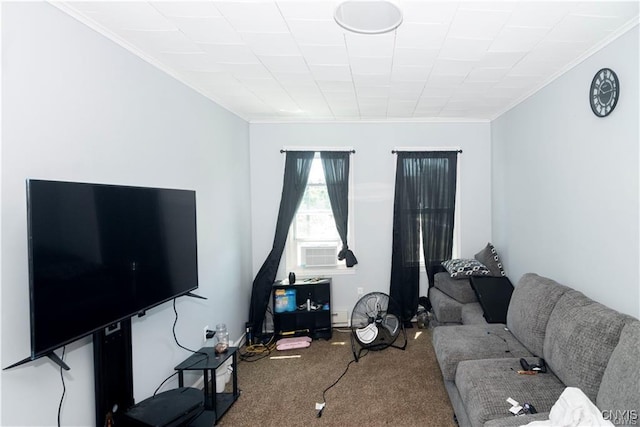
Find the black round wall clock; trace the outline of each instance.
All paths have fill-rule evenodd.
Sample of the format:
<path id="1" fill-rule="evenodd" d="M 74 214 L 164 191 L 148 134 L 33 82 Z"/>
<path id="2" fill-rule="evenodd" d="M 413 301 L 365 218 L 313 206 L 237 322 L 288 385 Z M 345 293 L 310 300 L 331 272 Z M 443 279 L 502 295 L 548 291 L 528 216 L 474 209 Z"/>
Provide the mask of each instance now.
<path id="1" fill-rule="evenodd" d="M 607 117 L 615 108 L 618 101 L 620 90 L 619 80 L 615 72 L 608 68 L 603 68 L 596 73 L 591 83 L 589 97 L 591 108 L 594 114 L 599 117 Z"/>

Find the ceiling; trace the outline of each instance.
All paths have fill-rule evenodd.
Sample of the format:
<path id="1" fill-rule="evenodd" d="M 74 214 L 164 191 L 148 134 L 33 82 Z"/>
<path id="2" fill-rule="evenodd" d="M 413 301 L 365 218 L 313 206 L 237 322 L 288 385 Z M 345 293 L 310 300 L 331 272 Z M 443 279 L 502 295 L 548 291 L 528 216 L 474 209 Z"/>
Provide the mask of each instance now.
<path id="1" fill-rule="evenodd" d="M 405 16 L 398 30 L 380 35 L 365 35 L 348 32 L 336 24 L 332 15 L 339 1 L 290 0 L 266 1 L 223 1 L 131 2 L 97 1 L 52 3 L 234 113 L 249 121 L 446 121 L 491 120 L 514 106 L 638 23 L 639 1 L 597 1 L 575 2 L 553 1 L 395 1 Z"/>

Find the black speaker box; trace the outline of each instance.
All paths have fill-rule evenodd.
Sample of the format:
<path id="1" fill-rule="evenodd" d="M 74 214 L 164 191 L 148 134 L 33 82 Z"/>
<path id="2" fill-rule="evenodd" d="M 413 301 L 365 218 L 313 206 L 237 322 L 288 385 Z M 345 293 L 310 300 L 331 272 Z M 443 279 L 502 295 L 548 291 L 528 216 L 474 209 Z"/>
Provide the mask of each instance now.
<path id="1" fill-rule="evenodd" d="M 123 423 L 125 426 L 136 427 L 174 427 L 187 425 L 192 420 L 199 416 L 204 411 L 203 400 L 203 391 L 189 387 L 182 387 L 160 393 L 141 402 L 133 406 L 125 413 Z"/>

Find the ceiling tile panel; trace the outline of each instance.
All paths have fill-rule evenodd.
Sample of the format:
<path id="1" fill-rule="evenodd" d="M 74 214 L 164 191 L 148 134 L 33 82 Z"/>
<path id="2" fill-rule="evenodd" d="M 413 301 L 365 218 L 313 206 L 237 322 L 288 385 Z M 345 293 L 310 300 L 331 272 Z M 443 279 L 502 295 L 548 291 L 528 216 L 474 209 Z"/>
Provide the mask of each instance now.
<path id="1" fill-rule="evenodd" d="M 456 60 L 477 61 L 483 58 L 487 51 L 493 40 L 479 39 L 460 39 L 450 37 L 445 41 L 439 54 L 439 58 L 444 59 Z"/>
<path id="2" fill-rule="evenodd" d="M 307 44 L 310 45 L 344 45 L 344 38 L 343 33 L 332 18 L 331 20 L 288 20 L 288 26 L 294 38 L 299 45 Z"/>
<path id="3" fill-rule="evenodd" d="M 526 76 L 541 77 L 545 75 L 552 75 L 561 68 L 561 64 L 557 62 L 546 61 L 530 60 L 526 56 L 522 61 L 510 70 L 506 75 L 515 76 Z"/>
<path id="4" fill-rule="evenodd" d="M 178 17 L 171 20 L 188 38 L 197 43 L 242 44 L 245 43 L 240 36 L 224 17 L 219 17 L 195 18 L 189 17 Z"/>
<path id="5" fill-rule="evenodd" d="M 263 79 L 239 79 L 239 82 L 250 90 L 255 93 L 268 91 L 273 92 L 284 92 L 282 86 L 274 79 L 268 78 Z"/>
<path id="6" fill-rule="evenodd" d="M 465 80 L 466 76 L 462 75 L 431 75 L 426 83 L 425 87 L 448 88 L 452 88 L 454 89 L 460 86 Z"/>
<path id="7" fill-rule="evenodd" d="M 353 93 L 354 89 L 354 84 L 350 81 L 324 81 L 320 80 L 316 82 L 322 91 L 333 92 L 346 92 Z"/>
<path id="8" fill-rule="evenodd" d="M 579 2 L 549 1 L 524 1 L 517 3 L 510 17 L 507 22 L 507 26 L 519 27 L 552 28 L 561 20 L 573 9 L 577 7 Z"/>
<path id="9" fill-rule="evenodd" d="M 213 2 L 207 1 L 159 1 L 150 3 L 153 7 L 166 17 L 190 17 L 195 18 L 216 17 L 220 17 L 221 15 Z"/>
<path id="10" fill-rule="evenodd" d="M 240 33 L 240 35 L 248 47 L 257 55 L 266 55 L 270 56 L 281 55 L 287 56 L 300 55 L 300 51 L 294 39 L 288 32 L 284 33 L 245 33 Z"/>
<path id="11" fill-rule="evenodd" d="M 226 44 L 210 44 L 200 43 L 199 47 L 218 63 L 254 64 L 259 62 L 256 56 L 246 45 Z"/>
<path id="12" fill-rule="evenodd" d="M 349 66 L 347 65 L 308 65 L 313 75 L 317 80 L 330 81 L 344 81 L 351 82 L 352 78 Z"/>
<path id="13" fill-rule="evenodd" d="M 273 73 L 309 73 L 309 68 L 301 55 L 291 56 L 271 56 L 261 55 L 259 58 L 266 68 Z"/>
<path id="14" fill-rule="evenodd" d="M 324 19 L 329 20 L 333 19 L 334 12 L 338 2 L 336 1 L 328 1 L 306 0 L 304 1 L 288 0 L 277 1 L 277 5 L 282 15 L 288 20 L 313 19 Z"/>
<path id="15" fill-rule="evenodd" d="M 415 0 L 405 1 L 401 2 L 400 6 L 403 11 L 404 17 L 404 22 L 411 23 L 448 24 L 455 15 L 458 8 L 458 2 L 448 2 L 436 1 L 430 2 Z"/>
<path id="16" fill-rule="evenodd" d="M 424 96 L 419 99 L 417 104 L 416 109 L 420 109 L 425 107 L 429 108 L 433 108 L 437 107 L 439 108 L 445 106 L 449 100 L 449 97 Z"/>
<path id="17" fill-rule="evenodd" d="M 428 97 L 438 97 L 449 98 L 458 90 L 458 86 L 453 85 L 449 85 L 449 87 L 429 85 L 424 87 L 421 96 Z"/>
<path id="18" fill-rule="evenodd" d="M 467 76 L 474 67 L 476 67 L 477 63 L 473 61 L 460 60 L 442 59 L 438 59 L 434 65 L 430 76 Z"/>
<path id="19" fill-rule="evenodd" d="M 387 58 L 393 55 L 395 36 L 394 32 L 380 35 L 364 35 L 360 34 L 346 33 L 345 37 L 348 54 L 351 57 L 383 57 Z"/>
<path id="20" fill-rule="evenodd" d="M 439 49 L 406 48 L 396 47 L 393 56 L 393 64 L 401 66 L 423 66 L 432 67 L 439 53 Z"/>
<path id="21" fill-rule="evenodd" d="M 355 79 L 355 75 L 372 74 L 384 75 L 389 76 L 391 71 L 392 61 L 392 57 L 352 57 L 350 61 L 351 70 Z"/>
<path id="22" fill-rule="evenodd" d="M 352 106 L 357 104 L 357 100 L 356 96 L 354 92 L 350 93 L 342 92 L 325 92 L 324 94 L 326 99 L 329 104 L 338 104 L 343 103 L 347 105 Z"/>
<path id="23" fill-rule="evenodd" d="M 356 86 L 356 93 L 359 99 L 363 98 L 371 98 L 369 97 L 378 98 L 388 98 L 389 94 L 389 86 Z"/>
<path id="24" fill-rule="evenodd" d="M 550 31 L 548 28 L 540 27 L 505 27 L 498 35 L 490 46 L 489 48 L 489 52 L 526 52 L 534 48 Z"/>
<path id="25" fill-rule="evenodd" d="M 287 26 L 275 2 L 255 1 L 243 2 L 219 1 L 215 3 L 218 9 L 234 28 L 239 32 L 270 32 L 281 33 L 289 31 Z"/>
<path id="26" fill-rule="evenodd" d="M 381 35 L 365 35 L 348 32 L 336 24 L 332 16 L 339 0 L 239 0 L 175 1 L 134 1 L 56 2 L 52 4 L 181 80 L 201 93 L 248 120 L 367 120 L 401 119 L 488 120 L 512 107 L 612 40 L 638 22 L 638 1 L 500 1 L 439 1 L 395 0 L 404 12 L 404 21 L 397 30 Z"/>
<path id="27" fill-rule="evenodd" d="M 566 58 L 571 57 L 575 58 L 587 51 L 590 43 L 584 42 L 570 42 L 546 40 L 541 42 L 530 52 L 526 56 L 527 60 L 548 61 L 566 63 Z"/>
<path id="28" fill-rule="evenodd" d="M 614 30 L 618 26 L 630 21 L 629 17 L 638 15 L 640 6 L 640 2 L 636 1 L 609 1 L 604 4 L 602 2 L 590 1 L 579 2 L 571 12 L 572 15 L 577 15 L 594 17 L 607 18 L 612 26 L 608 29 Z"/>
<path id="29" fill-rule="evenodd" d="M 419 23 L 406 22 L 402 24 L 396 31 L 396 47 L 409 48 L 434 49 L 439 49 L 446 39 L 449 28 L 449 23 L 441 24 Z"/>
<path id="30" fill-rule="evenodd" d="M 306 59 L 308 64 L 321 65 L 344 65 L 348 64 L 348 59 L 346 46 L 342 45 L 334 46 L 336 45 L 300 45 L 299 48 Z"/>
<path id="31" fill-rule="evenodd" d="M 574 41 L 578 42 L 587 41 L 592 41 L 604 38 L 612 32 L 611 27 L 610 18 L 604 18 L 588 16 L 574 15 L 569 14 L 563 19 L 559 25 L 550 30 L 546 38 L 547 40 L 568 41 Z"/>
<path id="32" fill-rule="evenodd" d="M 483 10 L 478 7 L 474 9 L 459 9 L 454 18 L 448 33 L 448 37 L 467 39 L 490 39 L 496 36 L 504 26 L 512 12 L 507 11 L 491 10 Z M 472 5 L 473 1 L 468 4 Z"/>
<path id="33" fill-rule="evenodd" d="M 284 87 L 290 87 L 294 88 L 298 87 L 302 88 L 306 87 L 310 87 L 317 88 L 318 84 L 317 82 L 310 73 L 301 73 L 279 72 L 271 73 L 275 79 L 279 81 Z"/>
<path id="34" fill-rule="evenodd" d="M 271 74 L 265 67 L 262 63 L 241 64 L 235 63 L 222 63 L 218 66 L 227 72 L 232 73 L 235 77 L 239 78 L 267 78 L 271 76 Z"/>
<path id="35" fill-rule="evenodd" d="M 418 66 L 408 66 L 398 65 L 394 64 L 392 70 L 391 81 L 396 82 L 425 82 L 430 74 L 432 67 Z"/>
<path id="36" fill-rule="evenodd" d="M 477 67 L 470 71 L 469 75 L 467 77 L 466 82 L 497 82 L 501 80 L 510 69 L 511 68 L 489 68 L 487 67 L 483 68 Z"/>

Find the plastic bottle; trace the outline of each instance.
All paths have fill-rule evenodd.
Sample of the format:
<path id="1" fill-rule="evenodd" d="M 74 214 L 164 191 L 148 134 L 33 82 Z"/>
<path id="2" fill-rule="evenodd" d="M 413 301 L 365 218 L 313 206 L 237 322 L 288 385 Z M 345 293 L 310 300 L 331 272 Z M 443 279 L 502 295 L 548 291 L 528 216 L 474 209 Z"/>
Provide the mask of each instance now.
<path id="1" fill-rule="evenodd" d="M 227 351 L 229 347 L 229 335 L 227 329 L 226 324 L 222 323 L 217 325 L 216 326 L 216 332 L 217 342 L 215 346 L 215 351 L 218 355 Z"/>

